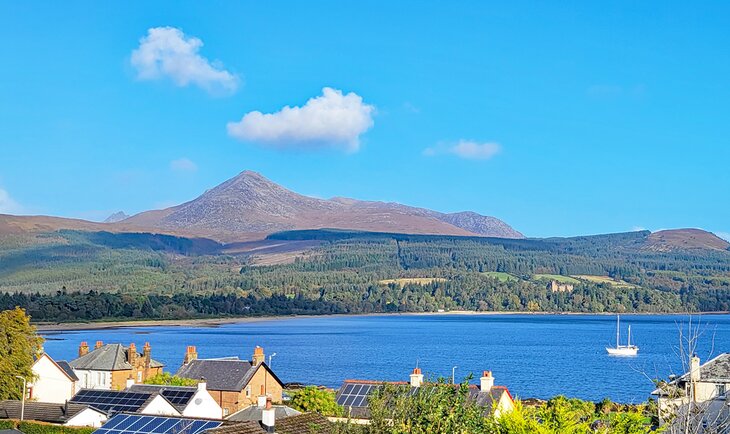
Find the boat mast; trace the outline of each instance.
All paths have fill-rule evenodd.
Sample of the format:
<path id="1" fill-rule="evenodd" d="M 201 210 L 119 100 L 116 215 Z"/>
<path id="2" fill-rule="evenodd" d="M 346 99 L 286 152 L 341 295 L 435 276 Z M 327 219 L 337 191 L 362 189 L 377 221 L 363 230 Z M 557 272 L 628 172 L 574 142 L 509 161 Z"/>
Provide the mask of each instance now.
<path id="1" fill-rule="evenodd" d="M 627 346 L 631 347 L 630 337 L 631 339 L 631 327 L 629 324 L 628 329 L 628 339 Z"/>
<path id="2" fill-rule="evenodd" d="M 617 318 L 616 337 L 616 347 L 619 348 L 620 346 L 620 336 L 619 332 L 620 316 L 621 315 L 617 314 Z"/>

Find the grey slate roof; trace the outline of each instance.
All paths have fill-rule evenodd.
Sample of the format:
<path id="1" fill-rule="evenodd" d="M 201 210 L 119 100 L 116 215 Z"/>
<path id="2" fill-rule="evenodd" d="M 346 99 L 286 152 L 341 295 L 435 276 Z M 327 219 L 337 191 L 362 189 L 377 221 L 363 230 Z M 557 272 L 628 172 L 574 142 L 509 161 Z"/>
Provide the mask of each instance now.
<path id="1" fill-rule="evenodd" d="M 79 381 L 79 379 L 74 372 L 73 369 L 67 361 L 57 361 L 56 364 L 74 381 Z"/>
<path id="2" fill-rule="evenodd" d="M 208 390 L 233 391 L 242 391 L 253 377 L 260 366 L 254 366 L 248 361 L 226 358 L 228 359 L 195 359 L 184 365 L 179 369 L 176 375 L 180 377 L 188 378 L 198 380 L 205 377 Z M 270 375 L 283 386 L 283 384 L 273 372 L 269 370 L 264 362 L 260 365 L 269 371 Z"/>
<path id="3" fill-rule="evenodd" d="M 227 421 L 262 421 L 262 416 L 263 408 L 259 407 L 256 404 L 235 412 L 226 418 Z M 282 405 L 274 405 L 273 407 L 275 411 L 275 417 L 276 421 L 301 414 L 301 412 L 289 407 Z"/>
<path id="4" fill-rule="evenodd" d="M 24 418 L 27 420 L 32 420 L 60 424 L 64 423 L 85 409 L 90 407 L 86 405 L 69 403 L 68 405 L 53 403 L 47 403 L 31 401 L 25 401 Z M 0 419 L 20 419 L 21 407 L 21 401 L 7 400 L 5 401 L 0 401 Z"/>
<path id="5" fill-rule="evenodd" d="M 107 344 L 99 348 L 89 352 L 89 353 L 74 360 L 69 363 L 74 369 L 88 370 L 107 371 L 129 370 L 134 368 L 127 362 L 127 352 L 125 347 L 120 344 Z M 151 367 L 162 367 L 165 365 L 153 359 L 151 361 Z M 144 357 L 140 353 L 138 357 Z"/>
<path id="6" fill-rule="evenodd" d="M 723 353 L 712 359 L 700 366 L 700 377 L 701 381 L 706 381 L 711 382 L 716 381 L 723 382 L 730 382 L 730 353 Z M 682 376 L 685 380 L 689 379 L 689 373 L 687 373 Z"/>
<path id="7" fill-rule="evenodd" d="M 333 423 L 323 416 L 317 413 L 305 413 L 286 418 L 282 420 L 276 420 L 275 428 L 276 434 L 310 434 L 314 433 L 323 434 L 328 434 L 333 432 Z M 243 422 L 225 423 L 217 428 L 206 431 L 206 434 L 264 434 L 267 432 L 260 423 L 255 421 L 245 421 Z"/>

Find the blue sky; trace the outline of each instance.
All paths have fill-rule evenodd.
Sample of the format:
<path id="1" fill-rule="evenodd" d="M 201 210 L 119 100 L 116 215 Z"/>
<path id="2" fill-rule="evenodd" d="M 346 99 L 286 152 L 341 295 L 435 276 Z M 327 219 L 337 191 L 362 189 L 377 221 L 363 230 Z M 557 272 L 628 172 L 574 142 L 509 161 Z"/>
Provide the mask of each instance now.
<path id="1" fill-rule="evenodd" d="M 693 226 L 730 234 L 730 48 L 729 3 L 643 2 L 508 2 L 489 4 L 482 2 L 116 2 L 4 2 L 0 3 L 0 56 L 0 211 L 102 219 L 117 209 L 132 213 L 183 202 L 246 169 L 255 170 L 295 191 L 320 197 L 342 196 L 399 202 L 446 211 L 472 210 L 501 218 L 529 236 L 556 236 Z"/>

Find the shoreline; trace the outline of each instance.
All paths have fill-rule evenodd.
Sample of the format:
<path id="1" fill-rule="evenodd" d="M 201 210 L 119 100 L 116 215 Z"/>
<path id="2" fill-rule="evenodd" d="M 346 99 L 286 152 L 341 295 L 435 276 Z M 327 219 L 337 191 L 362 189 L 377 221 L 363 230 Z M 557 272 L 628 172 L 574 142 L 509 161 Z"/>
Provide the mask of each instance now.
<path id="1" fill-rule="evenodd" d="M 113 329 L 135 327 L 161 327 L 165 326 L 178 327 L 198 326 L 203 327 L 217 327 L 221 325 L 239 323 L 249 323 L 290 319 L 340 317 L 406 316 L 421 315 L 425 316 L 458 315 L 529 315 L 543 316 L 548 315 L 573 316 L 612 316 L 616 313 L 553 312 L 477 311 L 456 310 L 441 312 L 409 312 L 387 313 L 339 314 L 309 315 L 279 315 L 255 317 L 198 318 L 177 320 L 171 319 L 107 321 L 92 322 L 42 323 L 33 324 L 39 332 L 52 332 Z M 624 315 L 641 316 L 673 315 L 680 316 L 695 315 L 699 316 L 706 315 L 728 315 L 730 311 L 713 311 L 711 312 L 685 312 L 663 313 L 624 313 Z"/>

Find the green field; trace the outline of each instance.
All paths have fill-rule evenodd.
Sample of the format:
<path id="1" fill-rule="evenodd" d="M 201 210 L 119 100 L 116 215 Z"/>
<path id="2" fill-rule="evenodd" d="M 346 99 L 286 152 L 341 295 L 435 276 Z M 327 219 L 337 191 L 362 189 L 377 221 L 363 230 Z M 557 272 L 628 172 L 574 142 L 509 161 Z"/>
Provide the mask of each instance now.
<path id="1" fill-rule="evenodd" d="M 516 281 L 520 280 L 519 278 L 509 273 L 503 272 L 484 272 L 480 274 L 490 277 L 498 279 L 501 282 Z"/>
<path id="2" fill-rule="evenodd" d="M 606 283 L 616 287 L 633 288 L 637 286 L 624 281 L 625 280 L 615 279 L 608 276 L 584 275 L 574 275 L 572 277 L 593 283 L 597 283 L 599 284 Z"/>
<path id="3" fill-rule="evenodd" d="M 578 279 L 568 276 L 559 275 L 555 274 L 533 274 L 533 280 L 554 280 L 563 283 L 577 284 L 582 283 Z"/>

